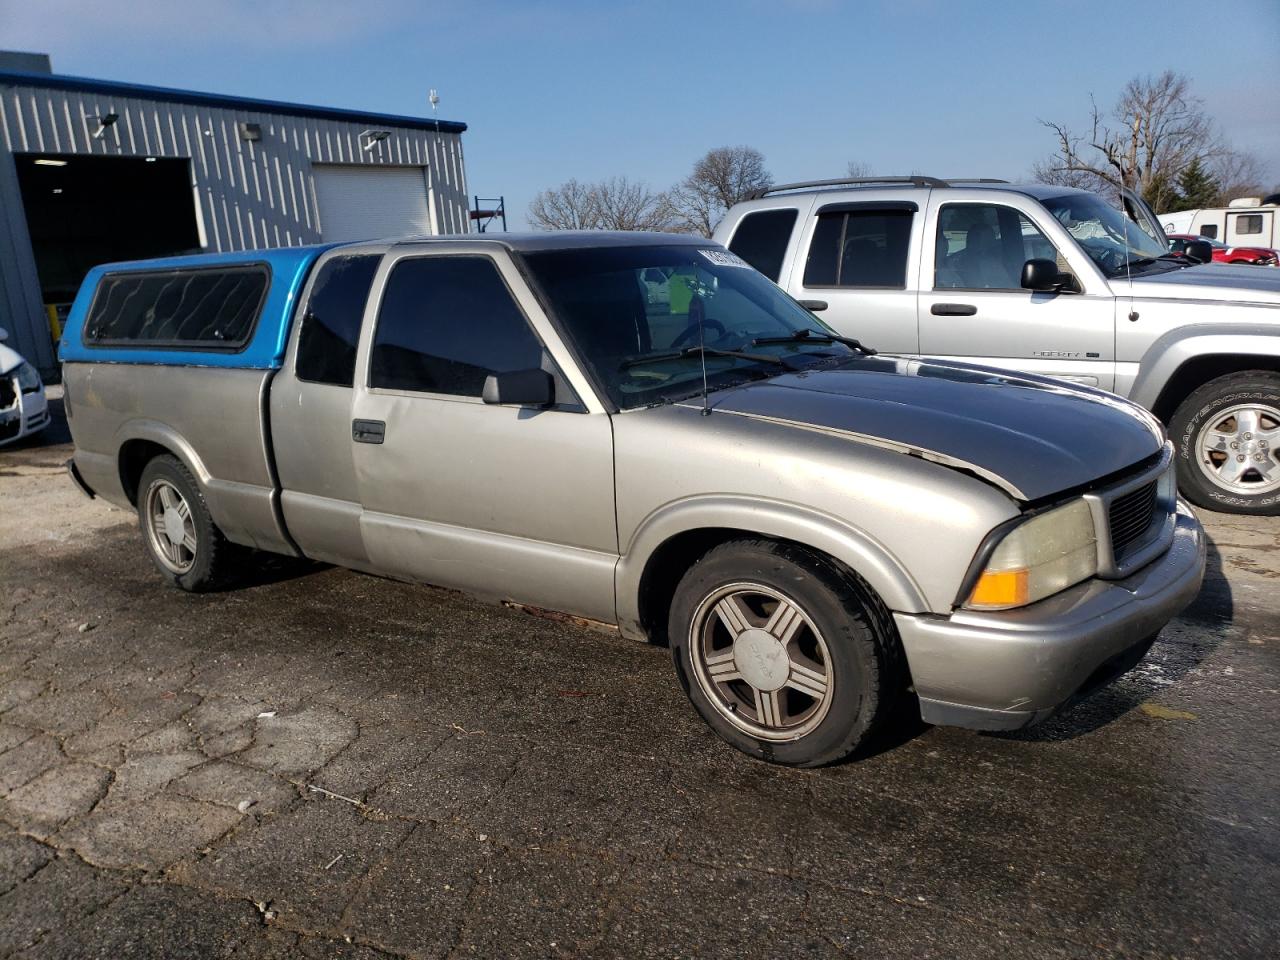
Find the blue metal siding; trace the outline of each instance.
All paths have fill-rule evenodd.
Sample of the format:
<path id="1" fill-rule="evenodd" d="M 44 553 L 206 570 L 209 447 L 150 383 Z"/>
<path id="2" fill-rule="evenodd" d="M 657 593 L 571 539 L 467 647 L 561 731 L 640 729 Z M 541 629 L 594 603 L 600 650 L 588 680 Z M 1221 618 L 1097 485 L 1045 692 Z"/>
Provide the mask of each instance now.
<path id="1" fill-rule="evenodd" d="M 59 344 L 60 359 L 65 362 L 110 363 L 262 369 L 276 369 L 282 364 L 296 302 L 311 267 L 321 254 L 336 244 L 231 253 L 173 257 L 98 266 L 90 271 L 77 294 Z M 264 263 L 270 268 L 271 278 L 267 295 L 250 341 L 243 349 L 235 352 L 176 348 L 132 348 L 116 346 L 89 346 L 84 343 L 83 332 L 88 312 L 100 282 L 105 275 L 184 268 Z"/>

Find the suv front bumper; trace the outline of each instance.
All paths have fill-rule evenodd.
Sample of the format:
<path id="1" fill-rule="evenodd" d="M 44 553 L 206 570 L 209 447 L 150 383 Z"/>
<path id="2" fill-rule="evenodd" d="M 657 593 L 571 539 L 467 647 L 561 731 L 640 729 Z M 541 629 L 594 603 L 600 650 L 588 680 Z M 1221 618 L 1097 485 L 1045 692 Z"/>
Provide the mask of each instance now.
<path id="1" fill-rule="evenodd" d="M 1166 553 L 1125 579 L 1109 581 L 1093 579 L 1024 608 L 990 613 L 960 610 L 948 617 L 894 613 L 925 722 L 987 730 L 1014 730 L 1039 722 L 1069 703 L 1096 690 L 1138 663 L 1161 628 L 1197 597 L 1203 577 L 1207 549 L 1203 530 L 1189 507 L 1179 501 L 1172 544 Z"/>

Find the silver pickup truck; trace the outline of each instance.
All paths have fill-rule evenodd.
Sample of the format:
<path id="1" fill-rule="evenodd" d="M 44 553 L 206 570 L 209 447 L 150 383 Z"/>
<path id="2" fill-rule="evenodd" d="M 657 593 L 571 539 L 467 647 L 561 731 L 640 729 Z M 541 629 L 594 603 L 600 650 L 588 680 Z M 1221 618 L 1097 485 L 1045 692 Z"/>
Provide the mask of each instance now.
<path id="1" fill-rule="evenodd" d="M 948 180 L 917 176 L 824 181 L 778 186 L 731 209 L 714 236 L 823 316 L 828 325 L 888 353 L 941 357 L 1053 376 L 1114 391 L 1153 411 L 1176 440 L 1180 488 L 1193 503 L 1220 511 L 1280 515 L 1280 268 L 1197 263 L 1186 251 L 1174 255 L 1154 213 L 1131 193 L 1116 208 L 1089 192 L 1041 184 Z M 1206 244 L 1198 259 L 1213 255 Z"/>
<path id="2" fill-rule="evenodd" d="M 602 621 L 628 637 L 669 643 L 679 679 L 700 715 L 730 744 L 776 763 L 811 766 L 843 758 L 873 733 L 899 695 L 911 688 L 927 722 L 1013 730 L 1038 721 L 1130 668 L 1200 587 L 1206 547 L 1197 519 L 1177 498 L 1172 449 L 1156 420 L 1138 406 L 1099 391 L 967 365 L 881 356 L 837 335 L 742 260 L 710 241 L 648 234 L 570 233 L 353 244 L 111 265 L 91 270 L 72 309 L 61 347 L 75 479 L 86 492 L 138 513 L 143 538 L 161 576 L 186 590 L 209 590 L 232 580 L 247 548 L 305 557 Z"/>

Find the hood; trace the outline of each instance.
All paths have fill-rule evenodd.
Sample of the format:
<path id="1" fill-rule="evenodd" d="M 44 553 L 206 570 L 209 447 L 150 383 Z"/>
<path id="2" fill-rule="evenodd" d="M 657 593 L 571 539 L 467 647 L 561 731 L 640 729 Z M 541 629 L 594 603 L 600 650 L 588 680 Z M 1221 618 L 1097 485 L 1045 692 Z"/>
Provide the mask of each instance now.
<path id="1" fill-rule="evenodd" d="M 1228 301 L 1280 306 L 1280 268 L 1255 265 L 1237 265 L 1216 263 L 1193 266 L 1153 275 L 1137 275 L 1129 284 L 1132 296 L 1156 299 L 1168 299 Z M 1124 296 L 1124 279 L 1112 279 L 1112 288 Z"/>
<path id="2" fill-rule="evenodd" d="M 0 375 L 8 373 L 24 362 L 24 358 L 14 350 L 0 343 Z"/>
<path id="3" fill-rule="evenodd" d="M 972 365 L 879 356 L 850 362 L 840 367 L 785 375 L 713 395 L 715 412 L 761 419 L 846 436 L 855 441 L 885 446 L 976 473 L 1022 501 L 1039 500 L 1123 470 L 1159 452 L 1165 439 L 1157 422 L 1141 408 L 1116 396 L 1044 378 L 1025 376 Z"/>

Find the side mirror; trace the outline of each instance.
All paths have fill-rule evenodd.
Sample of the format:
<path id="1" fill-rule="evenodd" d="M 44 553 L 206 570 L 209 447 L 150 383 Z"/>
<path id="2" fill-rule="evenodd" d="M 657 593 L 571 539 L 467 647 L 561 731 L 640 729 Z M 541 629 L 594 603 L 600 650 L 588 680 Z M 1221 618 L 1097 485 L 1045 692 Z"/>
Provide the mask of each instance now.
<path id="1" fill-rule="evenodd" d="M 8 332 L 6 328 L 0 327 L 0 343 L 7 341 L 8 337 Z"/>
<path id="2" fill-rule="evenodd" d="M 1043 292 L 1057 292 L 1062 288 L 1063 284 L 1057 264 L 1052 259 L 1029 259 L 1024 263 L 1021 274 L 1021 286 L 1029 290 Z"/>
<path id="3" fill-rule="evenodd" d="M 1212 261 L 1213 257 L 1213 246 L 1206 241 L 1202 240 L 1187 241 L 1185 249 L 1185 254 L 1188 258 L 1196 261 L 1200 263 L 1208 263 Z"/>
<path id="4" fill-rule="evenodd" d="M 821 312 L 828 308 L 828 301 L 806 299 L 796 301 L 800 306 L 813 313 Z"/>
<path id="5" fill-rule="evenodd" d="M 482 399 L 487 404 L 494 404 L 545 407 L 554 403 L 554 383 L 551 374 L 541 369 L 527 369 L 493 374 L 486 377 L 482 391 Z"/>

